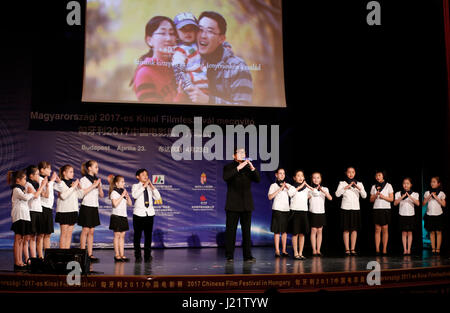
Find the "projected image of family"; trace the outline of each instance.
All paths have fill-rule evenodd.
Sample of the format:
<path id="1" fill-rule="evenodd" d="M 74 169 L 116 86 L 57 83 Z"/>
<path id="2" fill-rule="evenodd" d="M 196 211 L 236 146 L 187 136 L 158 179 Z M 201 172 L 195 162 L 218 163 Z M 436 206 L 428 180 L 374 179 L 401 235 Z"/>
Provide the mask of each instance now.
<path id="1" fill-rule="evenodd" d="M 265 0 L 258 1 L 246 0 L 239 1 L 217 0 L 157 0 L 153 1 L 139 0 L 93 0 L 87 2 L 86 25 L 85 66 L 83 88 L 83 102 L 100 102 L 160 104 L 190 104 L 195 105 L 285 107 L 282 38 L 282 18 L 281 1 Z"/>

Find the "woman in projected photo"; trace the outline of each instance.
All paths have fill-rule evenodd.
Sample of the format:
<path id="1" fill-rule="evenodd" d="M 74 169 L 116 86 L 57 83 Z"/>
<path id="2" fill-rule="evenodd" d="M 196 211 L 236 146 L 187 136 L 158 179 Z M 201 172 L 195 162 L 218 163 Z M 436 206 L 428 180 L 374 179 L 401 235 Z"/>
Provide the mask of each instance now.
<path id="1" fill-rule="evenodd" d="M 145 28 L 145 42 L 149 47 L 149 51 L 140 57 L 138 65 L 133 78 L 130 84 L 133 88 L 138 100 L 146 102 L 179 102 L 179 97 L 173 71 L 171 64 L 172 55 L 176 46 L 177 35 L 174 23 L 170 18 L 163 16 L 155 16 L 149 20 Z"/>

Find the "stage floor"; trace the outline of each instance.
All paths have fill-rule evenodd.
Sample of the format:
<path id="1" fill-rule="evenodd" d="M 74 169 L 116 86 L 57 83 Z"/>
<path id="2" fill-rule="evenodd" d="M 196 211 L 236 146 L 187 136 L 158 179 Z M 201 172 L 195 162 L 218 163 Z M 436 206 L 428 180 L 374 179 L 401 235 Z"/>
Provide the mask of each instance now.
<path id="1" fill-rule="evenodd" d="M 199 248 L 156 249 L 152 250 L 153 259 L 150 263 L 141 262 L 136 264 L 132 248 L 124 251 L 130 262 L 113 262 L 114 251 L 109 249 L 102 249 L 94 250 L 94 255 L 99 258 L 101 262 L 91 264 L 90 269 L 94 275 L 123 276 L 138 275 L 152 276 L 189 275 L 213 275 L 236 274 L 298 274 L 367 271 L 367 266 L 370 261 L 377 261 L 380 265 L 381 270 L 423 268 L 445 266 L 450 266 L 450 260 L 446 257 L 432 256 L 429 250 L 424 250 L 421 255 L 403 256 L 359 256 L 353 257 L 339 256 L 309 257 L 305 260 L 295 260 L 291 257 L 274 258 L 274 251 L 273 247 L 253 247 L 252 252 L 256 259 L 255 263 L 243 262 L 241 248 L 236 248 L 234 263 L 227 263 L 224 257 L 225 253 L 222 248 Z M 13 266 L 13 255 L 12 250 L 0 250 L 0 274 L 11 273 Z"/>
<path id="2" fill-rule="evenodd" d="M 397 290 L 404 288 L 427 288 L 431 286 L 437 290 L 450 291 L 450 260 L 446 257 L 433 256 L 426 250 L 421 255 L 407 256 L 362 256 L 348 257 L 344 256 L 310 257 L 302 261 L 291 258 L 275 258 L 273 247 L 253 247 L 252 252 L 257 262 L 251 263 L 242 261 L 242 249 L 236 249 L 234 263 L 227 263 L 224 257 L 225 253 L 222 248 L 205 248 L 153 249 L 153 261 L 148 263 L 142 262 L 138 263 L 134 262 L 133 250 L 126 250 L 126 255 L 131 261 L 127 263 L 115 263 L 113 259 L 114 254 L 113 250 L 95 250 L 94 255 L 100 259 L 99 263 L 90 264 L 90 274 L 81 276 L 78 284 L 69 283 L 70 275 L 34 274 L 27 272 L 13 272 L 13 254 L 11 250 L 0 250 L 0 292 L 92 292 L 96 293 L 113 292 L 148 292 L 164 293 L 169 292 L 182 293 L 191 292 L 195 293 L 204 292 L 213 293 L 234 292 L 265 293 L 274 290 L 278 292 L 311 292 L 324 291 L 331 292 Z M 378 283 L 373 283 L 373 272 L 378 273 Z M 376 261 L 375 267 L 367 268 L 370 261 Z"/>

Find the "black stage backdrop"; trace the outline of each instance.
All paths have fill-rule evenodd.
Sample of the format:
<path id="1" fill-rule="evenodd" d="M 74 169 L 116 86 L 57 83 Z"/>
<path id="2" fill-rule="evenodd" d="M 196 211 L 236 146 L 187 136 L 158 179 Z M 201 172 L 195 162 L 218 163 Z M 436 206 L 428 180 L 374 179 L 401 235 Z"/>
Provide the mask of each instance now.
<path id="1" fill-rule="evenodd" d="M 358 179 L 363 182 L 368 192 L 373 183 L 375 169 L 384 168 L 395 191 L 400 189 L 403 176 L 411 176 L 417 190 L 426 191 L 432 174 L 441 176 L 446 194 L 450 194 L 448 186 L 448 109 L 443 4 L 443 0 L 399 1 L 379 1 L 382 9 L 381 26 L 366 25 L 367 1 L 328 1 L 283 1 L 283 32 L 285 83 L 287 104 L 286 109 L 175 106 L 92 103 L 81 103 L 84 49 L 84 26 L 67 26 L 66 21 L 66 1 L 35 1 L 11 8 L 2 8 L 2 49 L 5 53 L 1 60 L 1 97 L 7 105 L 15 105 L 7 100 L 9 94 L 20 94 L 31 103 L 31 110 L 78 113 L 114 111 L 125 114 L 138 110 L 143 113 L 157 113 L 236 118 L 242 117 L 251 118 L 258 124 L 280 124 L 280 163 L 290 176 L 296 168 L 304 169 L 308 180 L 311 173 L 318 170 L 323 174 L 323 183 L 334 191 L 348 164 L 356 167 Z M 335 197 L 331 203 L 327 203 L 328 223 L 324 239 L 325 253 L 343 252 L 338 216 L 340 200 Z M 362 201 L 363 227 L 357 244 L 362 252 L 373 252 L 373 225 L 371 219 L 371 205 L 367 199 Z M 401 252 L 401 237 L 395 226 L 395 217 L 390 240 L 391 250 Z M 75 130 L 73 124 L 54 124 L 54 130 Z M 415 235 L 414 248 L 421 248 L 421 229 Z M 443 250 L 448 250 L 450 239 L 447 231 L 444 235 Z M 43 126 L 30 122 L 30 129 L 38 129 Z M 450 214 L 445 210 L 447 226 Z M 273 171 L 262 174 L 273 176 Z"/>

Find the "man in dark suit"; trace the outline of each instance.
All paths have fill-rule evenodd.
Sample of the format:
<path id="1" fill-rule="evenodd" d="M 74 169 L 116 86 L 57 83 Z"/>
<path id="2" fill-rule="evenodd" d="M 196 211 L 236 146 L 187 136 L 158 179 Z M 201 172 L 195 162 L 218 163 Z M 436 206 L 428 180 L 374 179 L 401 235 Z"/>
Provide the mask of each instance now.
<path id="1" fill-rule="evenodd" d="M 251 191 L 251 182 L 260 182 L 260 177 L 259 173 L 249 160 L 245 160 L 246 155 L 244 149 L 238 148 L 234 154 L 234 161 L 224 166 L 223 174 L 223 178 L 227 183 L 227 194 L 225 210 L 226 210 L 226 232 L 225 237 L 226 257 L 228 262 L 232 262 L 234 257 L 234 252 L 235 246 L 237 225 L 240 219 L 242 234 L 242 244 L 244 261 L 250 262 L 254 262 L 255 260 L 251 253 L 251 217 L 254 206 Z"/>

